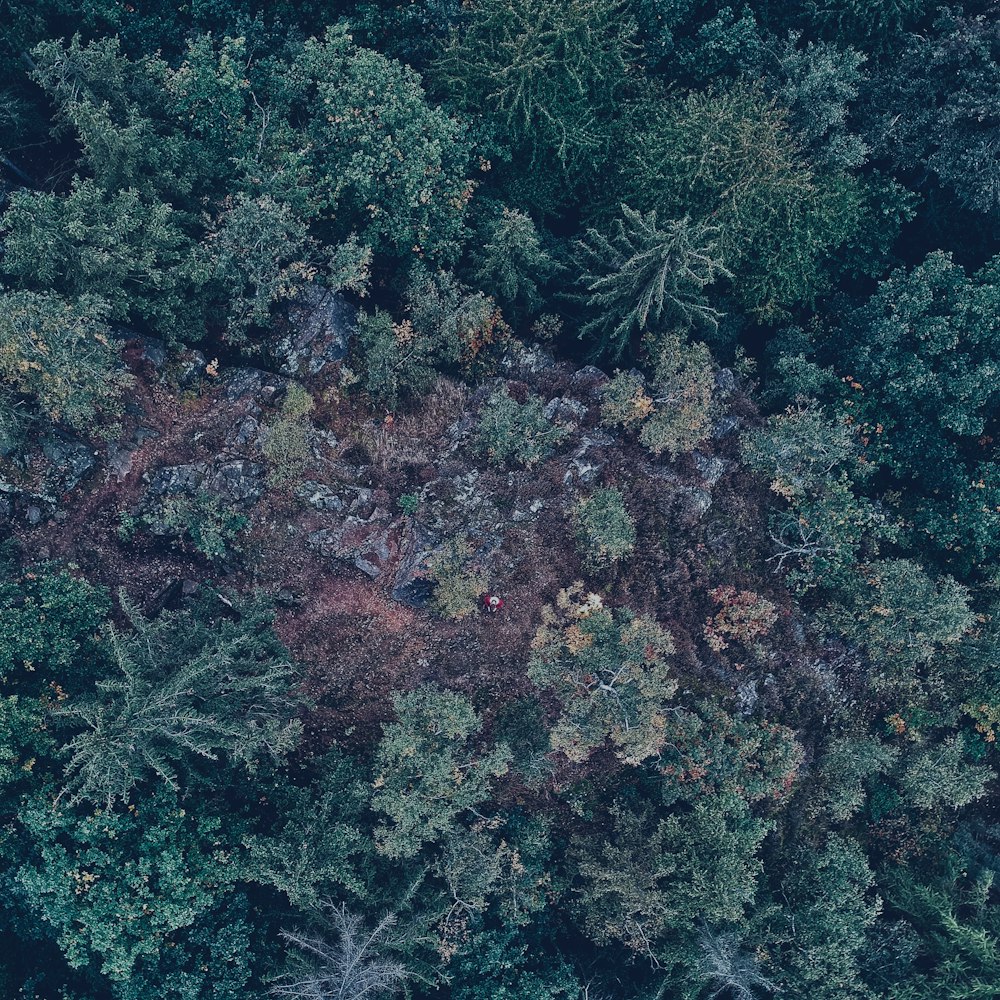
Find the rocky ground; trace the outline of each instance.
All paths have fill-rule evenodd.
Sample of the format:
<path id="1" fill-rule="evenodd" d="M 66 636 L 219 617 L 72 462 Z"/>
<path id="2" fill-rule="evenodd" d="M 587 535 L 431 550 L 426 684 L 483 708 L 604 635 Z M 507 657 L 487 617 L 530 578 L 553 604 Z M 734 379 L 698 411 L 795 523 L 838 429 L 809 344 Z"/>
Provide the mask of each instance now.
<path id="1" fill-rule="evenodd" d="M 391 712 L 389 692 L 432 678 L 465 690 L 492 711 L 530 690 L 523 670 L 542 605 L 573 580 L 586 577 L 569 530 L 567 509 L 595 486 L 612 484 L 622 491 L 640 532 L 636 553 L 624 566 L 586 582 L 609 599 L 654 616 L 674 633 L 681 673 L 730 692 L 744 707 L 777 695 L 784 673 L 810 674 L 812 689 L 825 684 L 823 670 L 809 659 L 803 634 L 766 560 L 766 489 L 738 463 L 738 430 L 755 417 L 751 404 L 728 370 L 717 373 L 718 417 L 710 440 L 677 462 L 655 459 L 629 435 L 612 433 L 599 425 L 599 389 L 608 376 L 594 368 L 575 368 L 536 351 L 511 347 L 500 375 L 513 395 L 533 391 L 547 400 L 546 414 L 569 431 L 552 457 L 534 469 L 496 469 L 469 447 L 478 409 L 496 382 L 474 389 L 444 378 L 416 408 L 389 415 L 337 386 L 351 330 L 351 308 L 339 298 L 317 295 L 294 315 L 258 368 L 221 365 L 193 351 L 172 357 L 158 341 L 130 339 L 124 358 L 137 379 L 118 438 L 95 443 L 55 431 L 38 442 L 24 467 L 0 467 L 0 521 L 16 536 L 26 561 L 64 560 L 112 589 L 123 587 L 146 613 L 155 613 L 209 582 L 224 590 L 262 589 L 276 599 L 281 637 L 308 669 L 307 687 L 316 704 L 307 728 L 313 743 L 366 741 Z M 426 577 L 427 562 L 451 537 L 467 535 L 493 590 L 505 598 L 501 616 L 474 613 L 458 621 L 444 620 L 426 606 L 434 585 Z M 765 649 L 744 663 L 715 655 L 704 643 L 703 624 L 716 611 L 708 592 L 722 582 L 766 595 L 782 609 Z M 292 481 L 281 481 L 263 448 L 293 382 L 306 386 L 316 404 L 306 426 L 307 453 Z M 206 555 L 170 518 L 179 500 L 234 527 L 221 554 Z"/>

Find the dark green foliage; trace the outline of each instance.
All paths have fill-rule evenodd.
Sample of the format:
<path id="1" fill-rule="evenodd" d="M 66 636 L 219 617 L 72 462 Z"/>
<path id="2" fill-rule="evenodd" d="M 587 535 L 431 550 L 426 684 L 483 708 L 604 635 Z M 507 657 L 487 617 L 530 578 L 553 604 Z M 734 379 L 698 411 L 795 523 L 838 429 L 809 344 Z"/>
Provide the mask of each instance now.
<path id="1" fill-rule="evenodd" d="M 870 653 L 880 676 L 904 679 L 916 665 L 928 662 L 948 646 L 957 643 L 972 626 L 974 619 L 969 607 L 969 591 L 950 577 L 934 577 L 912 560 L 895 559 L 874 561 L 863 565 L 855 588 L 846 594 L 844 608 L 834 607 L 828 612 L 839 632 L 858 642 Z"/>
<path id="2" fill-rule="evenodd" d="M 896 994 L 904 1000 L 924 1000 L 944 996 L 970 1000 L 994 994 L 1000 984 L 1000 931 L 997 908 L 990 898 L 996 878 L 995 857 L 981 858 L 982 846 L 962 844 L 973 848 L 971 853 L 961 853 L 959 849 L 949 849 L 928 878 L 914 870 L 905 868 L 893 872 L 889 879 L 887 901 L 893 913 L 902 917 L 913 938 L 913 962 L 902 969 Z"/>
<path id="3" fill-rule="evenodd" d="M 414 252 L 446 259 L 455 256 L 466 202 L 472 191 L 465 175 L 469 150 L 459 124 L 443 112 L 428 105 L 418 76 L 411 70 L 375 52 L 355 46 L 345 27 L 329 28 L 323 38 L 308 40 L 282 80 L 291 112 L 306 144 L 299 151 L 314 211 L 335 222 L 335 230 L 344 239 L 351 231 L 364 231 L 369 242 L 408 258 Z"/>
<path id="4" fill-rule="evenodd" d="M 783 910 L 779 918 L 783 926 L 775 931 L 782 943 L 772 956 L 773 968 L 767 965 L 766 970 L 781 989 L 826 1000 L 870 997 L 859 970 L 867 948 L 866 932 L 874 924 L 880 908 L 879 900 L 871 892 L 874 879 L 861 847 L 851 839 L 832 834 L 820 848 L 804 847 L 795 855 L 782 880 Z"/>
<path id="5" fill-rule="evenodd" d="M 890 769 L 899 757 L 899 750 L 886 744 L 871 736 L 861 735 L 856 737 L 845 736 L 834 740 L 827 749 L 820 764 L 820 773 L 823 784 L 824 806 L 835 820 L 847 820 L 865 804 L 865 783 L 873 777 Z"/>
<path id="6" fill-rule="evenodd" d="M 391 858 L 407 858 L 416 855 L 424 844 L 448 834 L 462 814 L 488 798 L 490 779 L 506 773 L 510 752 L 504 746 L 478 753 L 473 742 L 483 724 L 466 698 L 430 685 L 393 698 L 398 721 L 387 725 L 376 755 L 373 808 L 384 817 L 376 832 L 378 850 Z"/>
<path id="7" fill-rule="evenodd" d="M 558 265 L 543 244 L 537 227 L 529 215 L 507 207 L 499 208 L 491 205 L 489 213 L 475 234 L 475 243 L 471 250 L 472 260 L 470 270 L 474 283 L 494 296 L 510 319 L 523 318 L 536 312 L 543 302 L 539 287 L 555 275 Z"/>
<path id="8" fill-rule="evenodd" d="M 507 329 L 492 298 L 463 284 L 450 272 L 445 270 L 431 271 L 418 265 L 412 271 L 407 292 L 407 303 L 414 333 L 426 340 L 435 364 L 440 368 L 459 368 L 466 371 L 482 366 L 494 345 L 502 341 Z"/>
<path id="9" fill-rule="evenodd" d="M 43 569 L 0 581 L 0 677 L 6 687 L 36 697 L 49 690 L 56 693 L 61 689 L 70 694 L 79 694 L 100 674 L 110 654 L 104 623 L 111 604 L 106 591 L 72 575 L 64 570 Z"/>
<path id="10" fill-rule="evenodd" d="M 656 210 L 643 215 L 622 204 L 622 218 L 617 220 L 610 239 L 592 228 L 576 246 L 577 263 L 580 271 L 581 298 L 592 318 L 581 326 L 580 336 L 594 341 L 589 353 L 618 360 L 636 335 L 645 334 L 655 344 L 662 332 L 682 332 L 716 327 L 721 314 L 707 304 L 702 291 L 719 277 L 730 276 L 716 252 L 715 230 L 703 224 L 693 224 L 688 217 L 658 224 Z"/>
<path id="11" fill-rule="evenodd" d="M 778 59 L 780 67 L 776 75 L 781 82 L 776 94 L 788 111 L 789 126 L 799 134 L 805 151 L 815 165 L 822 168 L 849 169 L 863 165 L 869 151 L 860 136 L 851 132 L 848 123 L 849 110 L 856 98 L 865 75 L 862 68 L 866 60 L 863 54 L 851 48 L 843 49 L 824 41 L 801 44 L 801 35 L 793 32 L 779 52 Z"/>
<path id="12" fill-rule="evenodd" d="M 655 961 L 669 969 L 679 966 L 673 975 L 681 980 L 693 978 L 699 965 L 698 924 L 702 921 L 714 926 L 742 923 L 746 908 L 754 899 L 761 867 L 758 852 L 769 825 L 751 816 L 745 804 L 736 797 L 720 796 L 710 802 L 697 802 L 687 811 L 658 818 L 638 803 L 615 802 L 609 812 L 603 838 L 577 839 L 573 846 L 582 880 L 580 907 L 589 935 L 599 943 L 619 941 L 638 956 Z"/>
<path id="13" fill-rule="evenodd" d="M 807 21 L 822 34 L 843 44 L 855 44 L 888 60 L 893 49 L 898 49 L 909 33 L 937 9 L 933 3 L 923 0 L 836 0 L 821 4 L 814 0 L 805 5 Z"/>
<path id="14" fill-rule="evenodd" d="M 532 208 L 548 210 L 563 202 L 594 161 L 607 152 L 613 129 L 613 117 L 627 85 L 629 65 L 636 52 L 631 40 L 635 27 L 623 8 L 600 0 L 486 0 L 468 9 L 432 75 L 458 109 L 484 114 L 498 152 L 507 160 L 510 148 L 543 177 L 512 177 L 509 182 Z M 554 160 L 560 170 L 548 187 L 543 179 Z"/>
<path id="15" fill-rule="evenodd" d="M 690 216 L 695 223 L 710 223 L 717 231 L 714 251 L 734 275 L 733 288 L 738 301 L 754 317 L 765 321 L 782 317 L 793 304 L 811 300 L 828 282 L 824 258 L 850 238 L 859 224 L 860 198 L 856 182 L 846 174 L 821 172 L 810 164 L 789 127 L 788 113 L 757 86 L 739 84 L 726 91 L 698 92 L 640 107 L 620 165 L 631 203 L 640 210 L 655 208 L 662 218 Z"/>
<path id="16" fill-rule="evenodd" d="M 957 809 L 983 796 L 993 773 L 990 769 L 970 763 L 965 757 L 963 740 L 956 734 L 933 746 L 929 746 L 914 754 L 905 766 L 901 783 L 906 802 L 920 809 L 940 808 Z"/>
<path id="17" fill-rule="evenodd" d="M 776 550 L 772 558 L 779 570 L 787 570 L 790 582 L 803 591 L 820 584 L 831 585 L 844 580 L 853 581 L 853 570 L 859 559 L 877 552 L 879 544 L 895 537 L 895 531 L 881 506 L 858 494 L 851 476 L 862 479 L 871 469 L 862 463 L 862 443 L 849 423 L 835 423 L 816 406 L 799 404 L 770 418 L 766 426 L 743 439 L 743 454 L 747 463 L 770 479 L 770 490 L 787 501 L 788 507 L 772 515 L 771 538 Z"/>
<path id="18" fill-rule="evenodd" d="M 658 770 L 663 779 L 660 788 L 663 804 L 670 806 L 685 800 L 703 799 L 708 802 L 720 795 L 736 796 L 751 804 L 767 799 L 779 800 L 791 791 L 803 758 L 803 750 L 791 729 L 773 723 L 731 716 L 716 706 L 702 704 L 694 711 L 674 709 L 667 718 L 664 733 L 665 747 L 658 760 Z"/>
<path id="19" fill-rule="evenodd" d="M 43 769 L 42 761 L 51 758 L 56 747 L 48 728 L 42 701 L 14 695 L 0 698 L 0 800 L 12 800 L 31 784 L 33 772 Z"/>
<path id="20" fill-rule="evenodd" d="M 553 951 L 550 928 L 531 925 L 526 930 L 504 927 L 482 931 L 476 935 L 477 947 L 475 951 L 467 950 L 452 963 L 455 978 L 452 987 L 452 996 L 457 1000 L 481 1000 L 487 996 L 496 1000 L 567 1000 L 580 994 L 581 988 L 579 977 L 566 957 Z"/>
<path id="21" fill-rule="evenodd" d="M 842 380 L 825 380 L 820 391 L 838 402 L 840 414 L 861 432 L 866 462 L 887 471 L 899 485 L 914 484 L 896 503 L 913 539 L 937 552 L 949 563 L 971 568 L 994 552 L 997 473 L 989 448 L 995 401 L 998 281 L 995 262 L 971 277 L 945 254 L 934 253 L 912 271 L 896 270 L 865 305 L 849 314 L 835 332 L 807 347 L 807 360 L 830 365 Z"/>
<path id="22" fill-rule="evenodd" d="M 231 1000 L 243 995 L 253 964 L 253 932 L 247 920 L 246 903 L 235 887 L 243 872 L 239 843 L 216 816 L 186 808 L 169 789 L 161 787 L 129 809 L 78 811 L 63 805 L 54 808 L 50 795 L 39 794 L 20 811 L 24 851 L 8 883 L 19 905 L 52 930 L 71 968 L 90 969 L 95 981 L 110 984 L 111 996 L 135 1000 L 153 993 L 176 1000 Z"/>
<path id="23" fill-rule="evenodd" d="M 198 259 L 195 245 L 185 233 L 175 210 L 165 202 L 151 201 L 132 188 L 111 193 L 89 180 L 77 181 L 67 196 L 38 193 L 17 193 L 3 221 L 7 250 L 3 262 L 3 271 L 22 286 L 32 288 L 59 287 L 72 297 L 96 296 L 107 303 L 107 315 L 118 322 L 141 321 L 170 338 L 183 330 L 187 341 L 200 339 L 197 308 L 207 276 Z"/>
<path id="24" fill-rule="evenodd" d="M 273 304 L 293 297 L 319 270 L 319 253 L 304 221 L 296 215 L 288 204 L 277 201 L 268 193 L 253 198 L 245 194 L 227 202 L 204 237 L 212 258 L 209 265 L 213 284 L 225 287 L 229 294 L 227 334 L 237 341 L 249 327 L 267 325 Z M 353 242 L 328 255 L 336 275 L 335 284 L 363 291 L 370 251 L 359 248 Z"/>
<path id="25" fill-rule="evenodd" d="M 994 98 L 1000 82 L 1000 28 L 995 11 L 970 17 L 959 9 L 943 9 L 931 32 L 911 36 L 902 55 L 883 70 L 875 82 L 871 137 L 873 148 L 891 156 L 897 165 L 908 170 L 921 167 L 931 170 L 963 205 L 980 212 L 995 212 L 1000 206 L 1000 170 L 997 165 L 1000 133 Z"/>
<path id="26" fill-rule="evenodd" d="M 457 123 L 426 103 L 416 74 L 378 54 L 355 46 L 345 30 L 337 28 L 305 43 L 289 61 L 258 65 L 244 38 L 193 37 L 183 61 L 175 67 L 154 56 L 128 60 L 117 40 L 46 42 L 34 50 L 35 76 L 56 106 L 58 128 L 76 136 L 82 151 L 81 168 L 68 193 L 17 191 L 2 223 L 8 243 L 2 270 L 22 288 L 101 297 L 116 321 L 142 323 L 172 341 L 200 340 L 208 326 L 221 325 L 233 340 L 266 321 L 275 303 L 293 296 L 297 287 L 325 268 L 333 285 L 363 290 L 372 248 L 391 255 L 457 257 L 464 207 L 472 191 L 464 175 L 469 152 Z"/>
<path id="27" fill-rule="evenodd" d="M 276 797 L 279 821 L 267 835 L 258 834 L 249 841 L 249 864 L 255 881 L 271 886 L 282 892 L 297 909 L 308 911 L 319 907 L 323 899 L 345 889 L 358 898 L 364 898 L 367 867 L 372 864 L 374 843 L 360 827 L 370 790 L 357 762 L 335 748 L 320 761 L 315 781 L 305 786 L 286 785 Z"/>
<path id="28" fill-rule="evenodd" d="M 72 801 L 88 800 L 109 807 L 117 801 L 129 801 L 135 788 L 152 776 L 176 789 L 198 759 L 243 766 L 252 772 L 263 757 L 278 759 L 294 745 L 300 726 L 294 717 L 295 701 L 291 694 L 292 669 L 270 629 L 270 617 L 261 603 L 243 605 L 235 622 L 222 604 L 213 609 L 208 598 L 196 612 L 166 614 L 148 622 L 126 606 L 132 631 L 120 632 L 107 625 L 112 662 L 109 676 L 97 682 L 95 693 L 70 699 L 57 710 L 60 722 L 81 730 L 67 742 L 68 765 L 63 793 Z"/>
<path id="29" fill-rule="evenodd" d="M 635 5 L 640 37 L 647 59 L 656 76 L 675 81 L 681 86 L 703 86 L 722 77 L 730 78 L 756 71 L 762 60 L 766 43 L 765 32 L 757 16 L 749 6 L 722 6 L 697 0 L 642 0 Z"/>
<path id="30" fill-rule="evenodd" d="M 364 387 L 374 398 L 393 409 L 405 395 L 418 394 L 427 390 L 435 378 L 432 344 L 413 330 L 412 324 L 395 324 L 388 313 L 380 310 L 371 315 L 364 314 L 358 319 L 357 342 L 361 357 Z"/>

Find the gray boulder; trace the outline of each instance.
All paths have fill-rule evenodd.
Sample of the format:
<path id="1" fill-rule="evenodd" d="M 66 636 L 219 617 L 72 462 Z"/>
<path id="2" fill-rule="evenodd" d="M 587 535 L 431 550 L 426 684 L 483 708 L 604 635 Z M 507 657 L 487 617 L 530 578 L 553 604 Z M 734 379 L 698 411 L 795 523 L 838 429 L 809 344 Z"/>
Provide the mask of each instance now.
<path id="1" fill-rule="evenodd" d="M 352 485 L 340 484 L 336 488 L 307 479 L 297 488 L 296 495 L 308 504 L 318 510 L 340 513 L 357 514 L 373 505 L 373 494 L 370 489 Z M 369 510 L 369 516 L 373 511 Z"/>
<path id="2" fill-rule="evenodd" d="M 185 493 L 191 495 L 202 492 L 218 497 L 230 503 L 247 507 L 257 502 L 264 493 L 264 467 L 258 463 L 239 459 L 228 461 L 201 462 L 160 468 L 153 475 L 146 495 L 147 499 L 158 498 Z"/>
<path id="3" fill-rule="evenodd" d="M 90 447 L 81 440 L 62 431 L 53 431 L 42 440 L 42 452 L 50 465 L 46 473 L 46 480 L 49 486 L 57 492 L 70 492 L 91 472 L 95 465 L 94 453 Z"/>
<path id="4" fill-rule="evenodd" d="M 350 563 L 373 579 L 379 577 L 396 557 L 399 549 L 393 526 L 387 523 L 383 512 L 377 511 L 370 517 L 347 516 L 341 524 L 311 532 L 306 539 L 306 546 L 325 556 Z"/>
<path id="5" fill-rule="evenodd" d="M 232 402 L 248 398 L 270 406 L 275 403 L 288 386 L 288 380 L 281 375 L 252 368 L 237 368 L 226 371 L 222 378 L 227 399 Z"/>
<path id="6" fill-rule="evenodd" d="M 594 430 L 582 436 L 579 445 L 569 460 L 563 481 L 567 485 L 574 483 L 585 485 L 594 482 L 608 461 L 603 454 L 603 450 L 614 443 L 614 438 L 609 434 L 601 430 Z"/>
<path id="7" fill-rule="evenodd" d="M 429 562 L 442 545 L 441 537 L 423 525 L 411 522 L 407 527 L 403 545 L 402 554 L 394 579 L 391 595 L 394 600 L 414 608 L 425 608 L 433 594 L 435 584 L 426 575 Z"/>
<path id="8" fill-rule="evenodd" d="M 357 310 L 339 294 L 314 284 L 303 290 L 288 311 L 289 332 L 273 348 L 281 373 L 293 376 L 314 375 L 330 364 L 342 360 L 346 355 L 356 328 Z"/>

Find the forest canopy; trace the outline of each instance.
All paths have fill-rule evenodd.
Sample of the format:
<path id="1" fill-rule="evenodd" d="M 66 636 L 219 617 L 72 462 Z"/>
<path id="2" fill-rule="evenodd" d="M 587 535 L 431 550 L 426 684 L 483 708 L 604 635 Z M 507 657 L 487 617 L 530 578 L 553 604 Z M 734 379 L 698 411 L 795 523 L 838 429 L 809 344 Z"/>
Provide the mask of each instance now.
<path id="1" fill-rule="evenodd" d="M 1000 995 L 1000 828 L 996 823 L 1000 673 L 1000 9 L 994 0 L 710 4 L 699 0 L 197 0 L 191 3 L 3 0 L 0 9 L 0 932 L 0 995 L 44 1000 L 350 1000 L 398 996 L 416 1000 L 982 1000 Z"/>

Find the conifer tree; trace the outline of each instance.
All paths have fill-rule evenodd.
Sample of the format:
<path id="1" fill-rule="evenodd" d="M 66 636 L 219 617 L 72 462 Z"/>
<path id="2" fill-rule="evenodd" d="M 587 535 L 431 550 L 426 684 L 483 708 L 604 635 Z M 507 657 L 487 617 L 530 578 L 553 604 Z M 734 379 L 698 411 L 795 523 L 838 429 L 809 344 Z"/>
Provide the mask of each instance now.
<path id="1" fill-rule="evenodd" d="M 243 765 L 252 770 L 263 756 L 280 757 L 295 743 L 300 726 L 295 717 L 295 701 L 290 691 L 293 673 L 285 652 L 270 631 L 270 616 L 261 602 L 243 604 L 239 621 L 212 612 L 205 602 L 194 612 L 165 613 L 153 622 L 144 619 L 122 598 L 132 632 L 120 631 L 108 624 L 112 654 L 111 675 L 97 682 L 95 692 L 72 700 L 57 710 L 58 721 L 81 729 L 65 746 L 68 761 L 63 792 L 72 802 L 87 800 L 108 806 L 118 800 L 128 800 L 135 787 L 152 776 L 175 788 L 197 758 Z"/>

